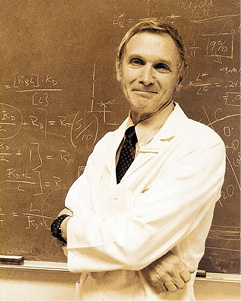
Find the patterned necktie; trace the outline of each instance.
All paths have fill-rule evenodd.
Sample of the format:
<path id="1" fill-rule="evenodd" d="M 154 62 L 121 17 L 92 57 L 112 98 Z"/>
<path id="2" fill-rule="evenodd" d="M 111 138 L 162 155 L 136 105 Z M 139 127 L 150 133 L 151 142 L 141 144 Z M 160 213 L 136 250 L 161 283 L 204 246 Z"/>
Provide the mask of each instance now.
<path id="1" fill-rule="evenodd" d="M 131 126 L 126 130 L 125 135 L 125 139 L 121 149 L 120 155 L 116 168 L 117 183 L 119 183 L 132 163 L 135 157 L 135 147 L 137 140 L 137 139 L 134 126 Z"/>

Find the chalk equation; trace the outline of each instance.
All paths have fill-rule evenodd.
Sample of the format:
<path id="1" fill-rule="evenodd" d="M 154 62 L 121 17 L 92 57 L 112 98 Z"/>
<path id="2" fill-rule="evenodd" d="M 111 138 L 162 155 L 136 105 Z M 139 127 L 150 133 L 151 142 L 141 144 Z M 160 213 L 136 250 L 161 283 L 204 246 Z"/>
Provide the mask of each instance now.
<path id="1" fill-rule="evenodd" d="M 20 129 L 21 125 L 23 121 L 23 117 L 21 113 L 17 108 L 7 104 L 0 103 L 0 130 L 0 139 L 7 139 L 12 138 L 17 135 Z"/>
<path id="2" fill-rule="evenodd" d="M 207 125 L 215 130 L 217 126 L 219 126 L 221 133 L 220 133 L 226 143 L 226 150 L 227 168 L 229 168 L 232 175 L 233 179 L 232 183 L 228 183 L 223 186 L 222 195 L 221 199 L 219 201 L 220 206 L 223 207 L 222 201 L 231 200 L 235 194 L 238 195 L 241 190 L 240 179 L 240 159 L 241 155 L 240 148 L 240 137 L 236 135 L 239 130 L 235 125 L 239 123 L 240 117 L 241 116 L 240 111 L 235 112 L 231 114 L 226 112 L 225 105 L 227 109 L 228 104 L 224 104 L 223 108 L 219 107 L 210 115 L 204 106 L 202 106 L 205 115 L 208 122 Z"/>
<path id="3" fill-rule="evenodd" d="M 121 103 L 115 99 L 99 100 L 95 94 L 95 85 L 98 80 L 96 76 L 96 63 L 94 63 L 90 81 L 92 85 L 91 96 L 89 100 L 82 100 L 88 104 L 87 110 L 76 107 L 70 110 L 67 99 L 64 108 L 56 106 L 56 100 L 64 90 L 64 85 L 56 77 L 34 73 L 26 76 L 23 72 L 12 75 L 12 81 L 4 85 L 5 91 L 14 101 L 0 103 L 0 131 L 1 191 L 5 200 L 0 209 L 0 228 L 3 229 L 13 223 L 20 224 L 27 233 L 43 231 L 49 232 L 51 223 L 56 214 L 64 207 L 64 200 L 68 189 L 75 179 L 83 173 L 87 158 L 97 141 L 100 126 L 116 127 L 116 108 Z M 18 199 L 22 202 L 24 206 L 19 206 Z M 12 206 L 9 205 L 12 201 Z"/>
<path id="4" fill-rule="evenodd" d="M 34 73 L 28 76 L 23 74 L 18 73 L 13 76 L 13 80 L 12 83 L 6 84 L 5 85 L 5 89 L 14 89 L 16 92 L 21 93 L 25 92 L 42 91 L 62 91 L 62 88 L 59 87 L 59 84 L 57 80 L 50 75 L 42 76 L 36 73 L 37 74 Z"/>
<path id="5" fill-rule="evenodd" d="M 0 209 L 0 229 L 4 227 L 6 223 L 13 219 L 15 220 L 18 219 L 23 219 L 24 224 L 23 225 L 25 230 L 46 230 L 50 231 L 50 224 L 54 217 L 50 216 L 46 216 L 41 213 L 41 210 L 37 209 L 37 210 L 31 208 L 32 206 L 32 202 L 28 211 L 29 212 L 23 212 L 19 210 L 11 211 L 7 213 L 4 213 L 4 211 L 1 206 Z"/>
<path id="6" fill-rule="evenodd" d="M 234 106 L 240 106 L 240 93 L 241 81 L 238 79 L 231 79 L 227 78 L 225 79 L 221 76 L 214 79 L 213 78 L 210 74 L 205 71 L 201 72 L 198 72 L 195 79 L 189 79 L 189 83 L 187 85 L 188 87 L 195 88 L 195 94 L 198 95 L 202 95 L 206 92 L 208 92 L 213 89 L 215 89 L 222 90 L 224 94 L 223 93 L 223 98 L 225 98 L 226 102 L 227 105 Z M 226 90 L 227 92 L 224 91 Z"/>

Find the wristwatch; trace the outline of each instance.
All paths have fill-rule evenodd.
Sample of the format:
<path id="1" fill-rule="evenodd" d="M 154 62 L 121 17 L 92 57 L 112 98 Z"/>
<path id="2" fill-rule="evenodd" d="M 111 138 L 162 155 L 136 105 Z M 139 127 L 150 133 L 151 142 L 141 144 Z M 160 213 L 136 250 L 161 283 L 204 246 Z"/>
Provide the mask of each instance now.
<path id="1" fill-rule="evenodd" d="M 70 215 L 64 214 L 60 216 L 56 219 L 55 219 L 51 225 L 51 234 L 59 240 L 64 243 L 67 243 L 67 241 L 62 237 L 61 232 L 61 224 L 65 218 L 69 216 Z"/>

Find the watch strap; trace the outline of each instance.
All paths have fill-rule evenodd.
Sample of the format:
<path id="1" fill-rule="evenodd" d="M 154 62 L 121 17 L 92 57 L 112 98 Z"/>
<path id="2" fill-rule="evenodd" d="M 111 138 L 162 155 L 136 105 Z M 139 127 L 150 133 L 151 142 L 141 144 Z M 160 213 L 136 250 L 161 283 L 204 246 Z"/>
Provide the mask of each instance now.
<path id="1" fill-rule="evenodd" d="M 60 216 L 56 219 L 55 219 L 51 225 L 51 234 L 59 240 L 64 243 L 68 243 L 67 242 L 62 236 L 61 231 L 61 224 L 65 218 L 69 216 L 70 215 L 64 214 Z"/>

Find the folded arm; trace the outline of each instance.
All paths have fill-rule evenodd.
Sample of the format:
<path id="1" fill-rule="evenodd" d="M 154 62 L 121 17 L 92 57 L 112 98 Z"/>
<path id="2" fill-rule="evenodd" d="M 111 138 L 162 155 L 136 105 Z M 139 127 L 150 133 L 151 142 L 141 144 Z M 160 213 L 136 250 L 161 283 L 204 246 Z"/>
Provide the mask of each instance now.
<path id="1" fill-rule="evenodd" d="M 175 292 L 179 289 L 183 289 L 186 283 L 191 279 L 191 274 L 195 270 L 188 268 L 185 264 L 178 256 L 174 254 L 169 250 L 166 254 L 156 260 L 148 266 L 141 271 L 145 279 L 149 282 L 152 287 L 156 289 L 158 293 L 167 291 L 171 292 Z M 72 211 L 66 208 L 60 212 L 58 216 L 64 214 L 68 214 L 70 217 L 68 217 L 63 221 L 61 225 L 61 230 L 62 236 L 67 242 L 67 225 L 69 220 L 72 215 Z"/>
<path id="2" fill-rule="evenodd" d="M 90 204 L 81 199 L 81 192 L 85 190 L 86 184 L 93 175 L 95 169 L 90 166 L 91 172 L 87 171 L 86 175 L 77 181 L 71 189 L 66 201 L 66 206 L 73 208 L 74 216 L 68 220 L 68 257 L 70 268 L 74 271 L 103 271 L 123 269 L 132 270 L 140 270 L 165 254 L 186 237 L 196 228 L 210 208 L 212 208 L 220 196 L 221 187 L 223 181 L 225 154 L 223 144 L 219 143 L 191 151 L 182 157 L 169 168 L 163 177 L 158 178 L 148 190 L 140 194 L 133 210 L 128 212 L 120 211 L 107 218 L 103 218 L 97 214 Z M 82 201 L 85 206 L 78 206 Z M 94 161 L 89 163 L 94 165 Z"/>

